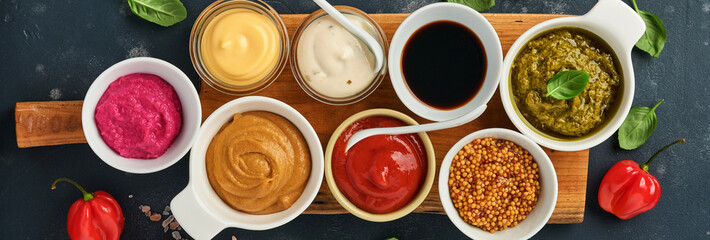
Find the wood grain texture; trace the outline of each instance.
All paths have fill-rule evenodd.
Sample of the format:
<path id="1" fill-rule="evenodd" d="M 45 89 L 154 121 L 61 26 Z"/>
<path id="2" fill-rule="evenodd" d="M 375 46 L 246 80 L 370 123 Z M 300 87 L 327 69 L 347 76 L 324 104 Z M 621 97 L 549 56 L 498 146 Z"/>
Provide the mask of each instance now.
<path id="1" fill-rule="evenodd" d="M 15 113 L 16 136 L 18 148 L 21 148 L 79 143 L 86 143 L 81 123 L 81 115 L 82 101 L 57 101 L 53 102 L 20 102 L 16 104 Z"/>
<path id="2" fill-rule="evenodd" d="M 324 104 L 312 99 L 298 86 L 288 65 L 278 79 L 271 86 L 256 94 L 278 99 L 292 106 L 301 113 L 311 122 L 325 148 L 332 133 L 343 120 L 356 113 L 367 109 L 378 108 L 388 108 L 400 111 L 415 118 L 418 122 L 423 123 L 427 121 L 415 115 L 405 107 L 397 97 L 388 76 L 372 95 L 360 102 L 343 107 Z M 585 202 L 588 159 L 588 150 L 573 152 L 563 152 L 546 149 L 557 171 L 559 186 L 558 202 L 549 223 L 581 223 L 583 219 Z M 496 93 L 489 104 L 488 110 L 478 119 L 468 124 L 455 128 L 428 133 L 434 145 L 438 169 L 445 154 L 458 140 L 470 133 L 480 129 L 497 127 L 511 129 L 515 128 L 503 109 L 499 94 Z M 520 34 L 536 24 L 552 18 L 561 17 L 560 15 L 524 14 L 483 14 L 492 24 L 499 36 L 504 54 Z M 314 202 L 304 213 L 315 214 L 334 214 L 347 213 L 345 209 L 338 204 L 324 182 Z M 200 94 L 204 119 L 221 105 L 238 97 L 220 93 L 202 82 Z M 400 23 L 409 15 L 407 14 L 370 14 L 383 29 L 390 41 Z M 426 200 L 414 212 L 444 214 L 438 195 L 438 184 L 436 180 Z M 308 15 L 281 15 L 284 21 L 291 37 L 300 23 Z"/>
<path id="3" fill-rule="evenodd" d="M 321 103 L 309 97 L 295 82 L 290 68 L 288 64 L 277 80 L 269 87 L 255 95 L 271 97 L 283 101 L 296 109 L 311 123 L 318 135 L 324 148 L 336 127 L 349 116 L 364 110 L 374 108 L 387 108 L 397 110 L 415 118 L 418 122 L 423 123 L 427 121 L 415 115 L 405 107 L 397 97 L 388 76 L 372 95 L 360 102 L 346 106 L 333 106 Z M 80 124 L 81 114 L 81 101 L 69 102 L 38 102 L 18 103 L 16 110 L 16 122 L 18 147 L 41 146 L 85 142 Z M 573 152 L 564 152 L 545 149 L 555 166 L 559 184 L 558 202 L 549 223 L 567 224 L 569 223 L 582 223 L 584 214 L 589 150 Z M 496 92 L 489 104 L 488 110 L 477 120 L 459 127 L 428 133 L 434 145 L 437 162 L 437 175 L 443 157 L 453 144 L 467 134 L 481 129 L 494 127 L 516 129 L 503 110 L 499 94 Z M 504 55 L 520 34 L 536 24 L 546 20 L 564 16 L 544 14 L 483 14 L 492 24 L 500 38 Z M 339 214 L 347 212 L 333 197 L 324 181 L 316 198 L 305 213 L 310 214 Z M 216 109 L 225 103 L 239 97 L 219 93 L 201 81 L 200 98 L 202 102 L 203 120 Z M 409 14 L 370 14 L 379 23 L 390 40 L 399 25 Z M 432 189 L 424 202 L 414 212 L 444 214 L 438 195 L 438 184 L 436 179 Z M 297 27 L 307 15 L 303 14 L 281 15 L 291 36 Z"/>

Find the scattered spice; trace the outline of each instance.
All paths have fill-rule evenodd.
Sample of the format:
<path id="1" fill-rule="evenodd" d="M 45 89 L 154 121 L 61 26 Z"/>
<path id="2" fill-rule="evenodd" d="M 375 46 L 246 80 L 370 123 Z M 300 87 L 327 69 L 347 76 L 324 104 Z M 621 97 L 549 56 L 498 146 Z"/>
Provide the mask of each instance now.
<path id="1" fill-rule="evenodd" d="M 153 213 L 150 211 L 151 207 L 146 205 L 140 205 L 139 208 L 142 212 L 144 212 L 146 216 L 148 216 L 151 221 L 157 222 L 161 220 L 163 216 L 168 216 L 162 221 L 161 226 L 163 227 L 163 231 L 167 233 L 171 229 L 171 234 L 174 239 L 186 239 L 180 235 L 179 231 L 182 231 L 180 224 L 176 221 L 174 215 L 171 214 L 171 209 L 169 205 L 165 207 L 162 213 Z"/>
<path id="2" fill-rule="evenodd" d="M 171 215 L 165 219 L 162 223 L 163 229 L 164 227 L 164 232 L 168 232 L 167 231 L 169 227 L 169 224 L 174 220 L 174 216 L 172 215 Z"/>
<path id="3" fill-rule="evenodd" d="M 140 210 L 145 213 L 145 212 L 149 212 L 151 209 L 151 207 L 150 206 L 146 206 L 142 205 L 138 208 L 142 209 Z"/>
<path id="4" fill-rule="evenodd" d="M 169 217 L 165 219 L 162 223 L 162 226 L 165 227 L 169 225 L 174 219 L 174 217 L 175 216 L 171 215 Z"/>
<path id="5" fill-rule="evenodd" d="M 170 223 L 169 226 L 170 229 L 173 230 L 177 229 L 179 227 L 179 223 L 176 221 L 174 221 Z"/>
<path id="6" fill-rule="evenodd" d="M 515 226 L 526 218 L 537 203 L 540 188 L 538 166 L 529 152 L 511 141 L 488 138 L 474 140 L 465 146 L 455 156 L 449 169 L 449 189 L 452 201 L 460 216 L 464 221 L 491 233 Z"/>
<path id="7" fill-rule="evenodd" d="M 177 240 L 180 240 L 181 238 L 181 234 L 177 231 L 173 231 L 172 233 L 172 237 Z"/>
<path id="8" fill-rule="evenodd" d="M 151 221 L 158 221 L 160 220 L 162 216 L 160 214 L 154 213 L 156 214 L 151 215 L 150 218 Z"/>
<path id="9" fill-rule="evenodd" d="M 132 193 L 131 195 L 128 195 L 129 200 L 130 199 L 134 198 L 133 197 Z"/>
<path id="10" fill-rule="evenodd" d="M 170 206 L 166 206 L 162 214 L 164 215 L 168 215 L 170 214 L 169 212 L 171 211 Z"/>

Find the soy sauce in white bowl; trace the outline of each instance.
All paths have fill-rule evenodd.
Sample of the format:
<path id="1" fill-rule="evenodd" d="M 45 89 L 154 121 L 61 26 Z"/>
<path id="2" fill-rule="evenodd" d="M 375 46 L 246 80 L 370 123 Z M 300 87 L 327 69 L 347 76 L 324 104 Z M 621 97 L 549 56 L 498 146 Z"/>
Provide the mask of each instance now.
<path id="1" fill-rule="evenodd" d="M 479 91 L 486 76 L 487 63 L 485 50 L 480 40 L 476 34 L 464 25 L 453 21 L 442 20 L 429 23 L 416 30 L 407 41 L 402 52 L 402 72 L 406 83 L 412 93 L 422 102 L 434 108 L 445 110 L 455 109 L 464 105 L 471 101 Z"/>

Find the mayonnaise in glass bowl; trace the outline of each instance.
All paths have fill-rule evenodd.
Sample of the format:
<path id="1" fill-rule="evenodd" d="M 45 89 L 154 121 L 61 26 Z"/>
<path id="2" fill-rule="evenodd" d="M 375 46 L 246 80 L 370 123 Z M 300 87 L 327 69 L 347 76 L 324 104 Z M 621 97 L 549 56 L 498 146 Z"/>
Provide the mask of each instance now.
<path id="1" fill-rule="evenodd" d="M 290 60 L 291 69 L 298 84 L 309 96 L 323 103 L 334 105 L 345 105 L 357 102 L 365 98 L 375 91 L 384 78 L 388 67 L 384 66 L 378 72 L 374 72 L 374 55 L 362 42 L 349 32 L 323 10 L 319 10 L 306 17 L 295 32 L 291 47 Z M 378 41 L 386 53 L 388 45 L 384 32 L 376 22 L 365 13 L 355 8 L 344 6 L 335 6 L 341 12 L 349 19 L 369 33 Z"/>

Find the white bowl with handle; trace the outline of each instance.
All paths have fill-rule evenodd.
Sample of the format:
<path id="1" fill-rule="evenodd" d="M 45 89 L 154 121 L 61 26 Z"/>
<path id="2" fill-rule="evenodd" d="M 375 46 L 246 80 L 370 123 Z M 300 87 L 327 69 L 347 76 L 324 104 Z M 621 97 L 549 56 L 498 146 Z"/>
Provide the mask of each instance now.
<path id="1" fill-rule="evenodd" d="M 320 141 L 315 131 L 308 121 L 297 111 L 290 106 L 278 100 L 266 97 L 256 96 L 248 96 L 233 100 L 223 105 L 212 113 L 204 122 L 190 154 L 190 166 L 189 181 L 186 188 L 173 198 L 170 205 L 175 218 L 186 232 L 196 239 L 210 239 L 227 227 L 233 227 L 251 230 L 265 230 L 274 228 L 287 223 L 297 217 L 311 204 L 319 190 L 322 182 L 324 170 L 324 156 Z M 305 139 L 309 149 L 311 158 L 311 171 L 304 190 L 298 199 L 288 209 L 275 213 L 262 215 L 250 214 L 236 210 L 227 205 L 216 193 L 211 186 L 207 174 L 205 158 L 207 149 L 213 138 L 226 122 L 233 118 L 235 113 L 241 113 L 250 111 L 267 111 L 284 117 L 297 127 Z"/>
<path id="2" fill-rule="evenodd" d="M 597 4 L 586 14 L 582 16 L 557 18 L 543 22 L 534 26 L 520 36 L 513 44 L 506 55 L 503 65 L 503 73 L 500 83 L 500 93 L 504 109 L 510 119 L 519 131 L 541 145 L 553 149 L 563 151 L 575 151 L 587 149 L 596 146 L 613 135 L 623 122 L 630 110 L 634 94 L 634 73 L 631 58 L 631 52 L 635 44 L 645 31 L 645 24 L 639 15 L 625 3 L 620 0 L 599 0 Z M 568 27 L 583 29 L 595 34 L 607 43 L 618 59 L 622 74 L 622 85 L 618 92 L 622 96 L 616 100 L 618 105 L 615 112 L 608 112 L 605 125 L 600 125 L 601 129 L 592 132 L 581 137 L 573 138 L 561 138 L 549 135 L 537 129 L 525 119 L 512 98 L 512 90 L 510 76 L 510 71 L 514 60 L 518 53 L 527 42 L 540 34 L 552 29 Z"/>

